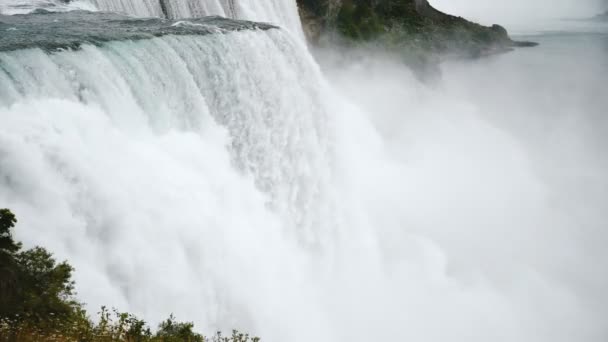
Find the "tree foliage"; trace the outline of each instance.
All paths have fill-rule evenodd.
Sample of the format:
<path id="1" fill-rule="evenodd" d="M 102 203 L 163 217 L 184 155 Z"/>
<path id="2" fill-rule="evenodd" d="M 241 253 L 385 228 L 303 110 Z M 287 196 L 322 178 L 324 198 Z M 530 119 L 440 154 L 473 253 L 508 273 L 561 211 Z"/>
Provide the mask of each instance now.
<path id="1" fill-rule="evenodd" d="M 203 336 L 198 334 L 193 331 L 194 325 L 193 323 L 181 323 L 176 321 L 176 320 L 172 313 L 169 318 L 161 323 L 157 333 L 157 337 L 163 338 L 167 342 L 177 342 L 181 341 L 194 342 L 204 342 Z"/>
<path id="2" fill-rule="evenodd" d="M 252 338 L 235 330 L 230 337 L 224 337 L 219 333 L 209 339 L 194 331 L 194 324 L 190 322 L 180 322 L 172 315 L 158 326 L 154 334 L 146 322 L 133 315 L 102 307 L 95 322 L 91 320 L 82 306 L 75 298 L 75 284 L 72 278 L 74 270 L 66 261 L 58 263 L 50 252 L 41 247 L 23 250 L 21 244 L 14 241 L 11 230 L 17 222 L 14 214 L 7 209 L 0 209 L 0 342 L 60 341 L 99 342 L 258 342 L 260 338 Z"/>
<path id="3" fill-rule="evenodd" d="M 52 316 L 64 319 L 68 319 L 80 305 L 73 297 L 74 293 L 74 282 L 71 280 L 73 269 L 67 262 L 58 263 L 48 251 L 40 247 L 19 252 L 16 256 L 20 274 L 17 302 L 13 307 L 14 313 L 31 320 L 43 320 L 47 317 Z"/>
<path id="4" fill-rule="evenodd" d="M 7 209 L 0 209 L 0 315 L 6 316 L 13 304 L 13 300 L 17 294 L 16 290 L 18 282 L 18 267 L 15 253 L 20 250 L 21 246 L 13 240 L 11 229 L 14 227 L 17 221 L 14 214 Z"/>
<path id="5" fill-rule="evenodd" d="M 20 247 L 13 239 L 11 232 L 11 230 L 15 225 L 17 221 L 15 216 L 10 210 L 6 209 L 0 209 L 0 253 L 13 253 L 17 251 Z"/>
<path id="6" fill-rule="evenodd" d="M 37 247 L 27 250 L 22 250 L 22 245 L 14 241 L 11 230 L 15 225 L 17 221 L 14 214 L 7 209 L 0 209 L 0 271 L 3 275 L 0 279 L 1 299 L 0 315 L 13 321 L 26 320 L 30 322 L 35 321 L 42 323 L 50 317 L 55 317 L 67 320 L 81 307 L 73 298 L 74 284 L 71 280 L 73 269 L 67 262 L 57 263 L 50 252 L 41 247 Z"/>

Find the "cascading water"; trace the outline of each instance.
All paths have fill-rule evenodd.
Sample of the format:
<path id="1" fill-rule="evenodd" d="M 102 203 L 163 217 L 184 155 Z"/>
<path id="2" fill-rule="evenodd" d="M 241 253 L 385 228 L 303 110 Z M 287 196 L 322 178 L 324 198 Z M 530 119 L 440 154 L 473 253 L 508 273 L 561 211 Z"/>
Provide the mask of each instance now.
<path id="1" fill-rule="evenodd" d="M 81 293 L 94 307 L 108 300 L 146 313 L 150 308 L 150 298 L 167 298 L 153 301 L 159 312 L 172 311 L 208 323 L 228 323 L 223 314 L 239 319 L 256 317 L 243 300 L 246 291 L 270 290 L 267 278 L 258 283 L 254 264 L 266 264 L 264 273 L 291 277 L 287 262 L 275 270 L 276 263 L 287 250 L 318 241 L 320 210 L 326 206 L 322 193 L 328 178 L 327 119 L 319 90 L 323 87 L 319 73 L 306 51 L 280 30 L 264 27 L 267 31 L 254 30 L 254 24 L 209 19 L 168 23 L 157 20 L 135 21 L 126 18 L 74 12 L 65 14 L 44 13 L 2 19 L 0 30 L 12 29 L 27 36 L 31 45 L 18 45 L 21 36 L 0 42 L 0 117 L 8 129 L 0 132 L 0 201 L 33 218 L 64 216 L 56 226 L 45 229 L 33 221 L 22 237 L 29 243 L 42 243 L 75 261 Z M 50 29 L 58 35 L 82 21 L 89 23 L 73 41 L 50 36 L 42 43 L 35 38 Z M 136 215 L 126 220 L 120 212 L 137 201 L 142 207 L 127 210 Z M 153 279 L 160 274 L 141 275 L 149 267 L 156 267 L 166 281 Z M 245 291 L 237 286 L 241 277 L 251 283 Z M 201 288 L 194 296 L 184 296 L 186 288 Z M 126 248 L 129 243 L 142 243 L 151 254 L 133 246 Z M 142 202 L 137 197 L 147 191 L 152 202 Z M 255 263 L 246 268 L 231 263 L 245 261 Z M 180 215 L 168 207 L 187 209 Z M 151 39 L 158 31 L 169 35 Z M 232 249 L 248 240 L 248 247 Z M 253 175 L 252 184 L 242 172 Z M 297 230 L 285 236 L 287 228 Z M 78 51 L 62 51 L 71 46 Z"/>
<path id="2" fill-rule="evenodd" d="M 161 5 L 161 0 L 141 0 L 137 1 L 123 0 L 89 0 L 98 10 L 124 13 L 136 16 L 145 17 L 163 17 L 165 14 Z"/>
<path id="3" fill-rule="evenodd" d="M 227 17 L 236 18 L 236 14 L 231 7 L 233 1 L 225 0 L 207 0 L 203 1 L 197 0 L 142 0 L 138 1 L 122 0 L 88 0 L 98 9 L 102 11 L 108 11 L 124 13 L 136 16 L 144 17 L 157 16 L 171 18 L 185 18 L 217 15 Z"/>
<path id="4" fill-rule="evenodd" d="M 137 16 L 165 16 L 172 19 L 198 17 L 216 15 L 236 19 L 252 20 L 273 23 L 288 29 L 301 37 L 302 33 L 295 1 L 276 0 L 258 1 L 236 0 L 142 0 L 138 1 L 124 0 L 88 0 L 93 2 L 99 10 L 125 13 Z"/>
<path id="5" fill-rule="evenodd" d="M 0 15 L 26 14 L 39 9 L 50 11 L 59 11 L 82 10 L 96 10 L 95 6 L 87 0 L 64 1 L 60 0 L 4 0 L 0 2 Z"/>
<path id="6" fill-rule="evenodd" d="M 550 169 L 563 170 L 563 179 L 581 175 L 571 165 L 584 165 L 593 182 L 564 187 L 551 185 L 556 180 L 539 181 L 541 172 L 521 140 L 479 112 L 502 108 L 513 118 L 509 109 L 532 108 L 526 120 L 540 108 L 550 114 L 567 116 L 577 106 L 601 107 L 605 103 L 568 88 L 583 81 L 596 85 L 593 71 L 581 79 L 568 74 L 565 88 L 536 87 L 533 100 L 515 91 L 519 73 L 481 63 L 478 70 L 466 64 L 447 76 L 465 75 L 435 88 L 420 85 L 404 67 L 391 60 L 366 64 L 365 58 L 327 73 L 336 89 L 328 86 L 313 58 L 293 33 L 300 29 L 292 1 L 234 1 L 236 17 L 273 22 L 291 29 L 219 18 L 167 20 L 156 18 L 138 19 L 110 13 L 40 11 L 26 15 L 0 16 L 0 207 L 10 207 L 21 220 L 15 235 L 29 247 L 40 243 L 74 265 L 78 294 L 92 312 L 102 304 L 133 312 L 154 323 L 172 312 L 180 319 L 194 321 L 202 331 L 237 328 L 262 336 L 264 341 L 443 341 L 605 342 L 605 243 L 601 224 L 605 219 L 606 188 L 604 167 L 583 159 L 565 164 L 576 144 L 561 148 Z M 99 0 L 63 2 L 46 1 L 43 10 L 69 11 L 89 6 L 144 16 L 188 17 L 197 13 L 227 15 L 227 3 L 208 1 L 129 2 Z M 0 7 L 1 13 L 28 13 L 39 7 L 34 1 L 12 0 L 17 6 Z M 486 88 L 483 99 L 463 100 L 470 89 Z M 571 136 L 558 130 L 549 142 L 557 146 Z M 599 190 L 591 200 L 576 191 L 593 185 Z M 537 67 L 556 78 L 546 58 L 538 58 Z M 489 69 L 496 71 L 503 82 L 485 79 Z M 545 99 L 555 92 L 563 95 L 555 106 Z M 515 93 L 522 102 L 500 97 Z M 599 153 L 589 160 L 602 160 Z"/>

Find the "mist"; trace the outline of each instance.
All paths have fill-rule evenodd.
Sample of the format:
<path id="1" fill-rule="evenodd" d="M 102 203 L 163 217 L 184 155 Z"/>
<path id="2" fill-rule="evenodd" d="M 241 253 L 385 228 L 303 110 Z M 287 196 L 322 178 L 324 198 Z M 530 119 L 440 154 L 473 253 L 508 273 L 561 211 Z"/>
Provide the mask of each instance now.
<path id="1" fill-rule="evenodd" d="M 476 341 L 495 340 L 518 341 L 601 341 L 607 339 L 608 296 L 604 290 L 608 285 L 607 221 L 608 203 L 608 157 L 604 151 L 608 141 L 607 99 L 603 94 L 608 69 L 606 40 L 556 35 L 531 37 L 541 42 L 541 47 L 473 61 L 443 62 L 439 79 L 433 82 L 420 82 L 406 66 L 391 57 L 321 49 L 314 53 L 331 85 L 358 109 L 340 113 L 337 126 L 343 128 L 337 153 L 349 169 L 340 178 L 347 197 L 375 230 L 384 272 L 404 290 L 390 295 L 392 301 L 401 303 L 398 316 L 407 320 L 397 337 L 422 341 Z"/>

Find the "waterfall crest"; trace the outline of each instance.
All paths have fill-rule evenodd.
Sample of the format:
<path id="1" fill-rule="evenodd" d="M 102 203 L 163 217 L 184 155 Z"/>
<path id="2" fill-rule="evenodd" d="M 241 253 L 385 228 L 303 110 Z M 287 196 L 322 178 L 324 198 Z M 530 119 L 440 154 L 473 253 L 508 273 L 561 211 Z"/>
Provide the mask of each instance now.
<path id="1" fill-rule="evenodd" d="M 254 1 L 246 0 L 76 0 L 68 2 L 61 0 L 4 0 L 0 5 L 0 14 L 19 14 L 28 13 L 38 9 L 53 11 L 84 10 L 122 13 L 138 17 L 159 17 L 171 19 L 198 18 L 206 16 L 220 16 L 233 19 L 239 19 L 271 23 L 282 27 L 290 31 L 303 40 L 303 33 L 295 1 L 275 0 Z"/>

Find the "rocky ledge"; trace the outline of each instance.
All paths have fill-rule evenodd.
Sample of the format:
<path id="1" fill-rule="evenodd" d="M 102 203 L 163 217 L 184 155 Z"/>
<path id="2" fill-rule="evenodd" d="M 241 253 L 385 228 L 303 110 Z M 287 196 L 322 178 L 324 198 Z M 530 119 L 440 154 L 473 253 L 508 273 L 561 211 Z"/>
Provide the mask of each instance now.
<path id="1" fill-rule="evenodd" d="M 431 6 L 427 0 L 298 0 L 302 21 L 309 40 L 314 43 L 318 43 L 324 39 L 339 40 L 348 44 L 358 44 L 364 42 L 374 42 L 391 50 L 403 52 L 410 57 L 427 60 L 429 56 L 447 56 L 478 57 L 508 51 L 518 47 L 528 47 L 538 45 L 532 42 L 516 42 L 509 37 L 506 29 L 499 25 L 483 26 L 459 17 L 444 13 Z"/>

